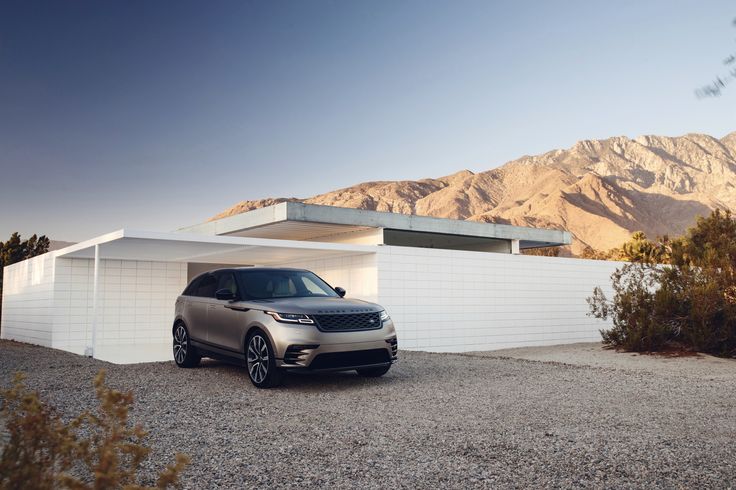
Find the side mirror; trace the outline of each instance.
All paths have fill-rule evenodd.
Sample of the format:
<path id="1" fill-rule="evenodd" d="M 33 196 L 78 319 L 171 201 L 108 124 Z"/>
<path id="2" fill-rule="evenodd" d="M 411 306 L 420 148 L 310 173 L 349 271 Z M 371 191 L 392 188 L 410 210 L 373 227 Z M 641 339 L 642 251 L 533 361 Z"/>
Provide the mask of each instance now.
<path id="1" fill-rule="evenodd" d="M 337 294 L 341 297 L 343 297 L 346 295 L 346 291 L 344 288 L 340 287 L 335 287 L 334 289 Z"/>
<path id="2" fill-rule="evenodd" d="M 234 293 L 229 289 L 224 288 L 216 291 L 215 295 L 218 300 L 232 300 L 236 299 L 236 297 Z"/>

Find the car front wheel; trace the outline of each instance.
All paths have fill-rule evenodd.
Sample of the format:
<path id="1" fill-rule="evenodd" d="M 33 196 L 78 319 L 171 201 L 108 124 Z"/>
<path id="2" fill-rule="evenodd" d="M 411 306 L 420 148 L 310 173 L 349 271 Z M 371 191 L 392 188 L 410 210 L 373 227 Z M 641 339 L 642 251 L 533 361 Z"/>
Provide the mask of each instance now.
<path id="1" fill-rule="evenodd" d="M 246 349 L 246 362 L 249 376 L 253 385 L 259 388 L 270 388 L 278 386 L 283 382 L 283 372 L 277 367 L 273 349 L 265 333 L 257 329 L 248 339 Z"/>

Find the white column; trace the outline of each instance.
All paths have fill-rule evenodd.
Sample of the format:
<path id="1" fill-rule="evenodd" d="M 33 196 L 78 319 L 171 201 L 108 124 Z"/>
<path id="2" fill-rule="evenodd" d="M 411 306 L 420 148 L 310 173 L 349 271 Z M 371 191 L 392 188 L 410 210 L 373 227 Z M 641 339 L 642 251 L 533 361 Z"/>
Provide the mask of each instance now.
<path id="1" fill-rule="evenodd" d="M 99 244 L 96 244 L 94 248 L 94 260 L 92 304 L 92 328 L 90 345 L 85 350 L 85 354 L 89 357 L 94 357 L 96 346 L 96 338 L 98 318 L 98 294 L 99 272 L 99 265 L 100 261 L 99 252 Z"/>
<path id="2" fill-rule="evenodd" d="M 514 254 L 520 254 L 520 240 L 518 239 L 512 239 L 511 242 L 511 253 Z"/>

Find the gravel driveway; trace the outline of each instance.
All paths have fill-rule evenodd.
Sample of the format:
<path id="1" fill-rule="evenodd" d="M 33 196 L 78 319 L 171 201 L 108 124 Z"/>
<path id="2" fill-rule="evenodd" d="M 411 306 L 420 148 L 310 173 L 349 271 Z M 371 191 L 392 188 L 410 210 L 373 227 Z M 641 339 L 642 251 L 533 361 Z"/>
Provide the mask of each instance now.
<path id="1" fill-rule="evenodd" d="M 179 451 L 191 455 L 193 462 L 184 475 L 185 488 L 243 488 L 260 484 L 278 487 L 388 488 L 557 487 L 734 487 L 736 478 L 736 375 L 713 378 L 666 376 L 655 373 L 493 357 L 401 352 L 401 360 L 384 379 L 363 379 L 349 373 L 314 376 L 291 376 L 282 389 L 259 391 L 251 386 L 244 369 L 210 361 L 198 369 L 182 370 L 169 363 L 118 366 L 44 348 L 0 341 L 0 380 L 7 386 L 15 370 L 28 372 L 28 384 L 69 415 L 93 405 L 92 377 L 103 366 L 113 387 L 135 390 L 137 405 L 132 417 L 150 431 L 150 445 L 155 449 L 147 469 L 159 470 Z"/>

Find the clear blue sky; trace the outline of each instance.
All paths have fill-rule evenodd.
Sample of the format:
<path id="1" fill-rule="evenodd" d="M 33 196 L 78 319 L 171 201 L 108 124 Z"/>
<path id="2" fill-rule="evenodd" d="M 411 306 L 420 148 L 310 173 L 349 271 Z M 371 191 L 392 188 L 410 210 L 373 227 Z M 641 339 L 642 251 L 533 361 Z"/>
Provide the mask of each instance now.
<path id="1" fill-rule="evenodd" d="M 58 240 L 81 240 L 122 227 L 167 230 L 201 221 L 240 200 L 276 196 L 304 197 L 367 180 L 410 179 L 445 175 L 465 168 L 481 172 L 518 157 L 572 145 L 577 140 L 617 135 L 707 133 L 720 137 L 736 129 L 736 85 L 718 99 L 696 100 L 693 90 L 722 71 L 721 60 L 734 49 L 736 4 L 729 1 L 505 1 L 276 1 L 68 1 L 1 0 L 0 9 L 0 240 L 15 231 L 46 234 Z"/>

